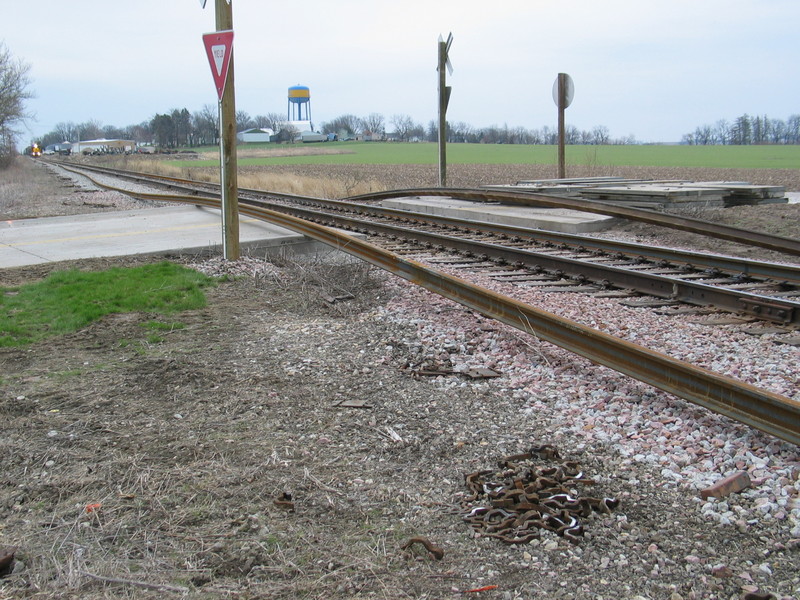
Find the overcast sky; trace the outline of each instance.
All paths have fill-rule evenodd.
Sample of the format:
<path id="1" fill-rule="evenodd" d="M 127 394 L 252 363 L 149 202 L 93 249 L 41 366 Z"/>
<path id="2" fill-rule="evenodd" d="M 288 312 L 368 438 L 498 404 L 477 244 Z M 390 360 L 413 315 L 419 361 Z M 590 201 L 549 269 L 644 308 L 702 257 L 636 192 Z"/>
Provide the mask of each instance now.
<path id="1" fill-rule="evenodd" d="M 640 141 L 676 141 L 696 127 L 749 113 L 784 119 L 800 111 L 800 0 L 447 0 L 303 0 L 297 1 L 233 0 L 236 107 L 253 115 L 287 111 L 287 88 L 298 84 L 310 87 L 312 119 L 316 125 L 344 114 L 382 113 L 389 128 L 393 114 L 406 114 L 424 125 L 437 117 L 437 38 L 452 31 L 454 38 L 450 55 L 455 70 L 448 80 L 453 89 L 447 116 L 451 122 L 463 121 L 475 126 L 556 127 L 557 115 L 551 89 L 559 71 L 570 74 L 575 85 L 574 103 L 566 111 L 566 123 L 582 130 L 605 125 L 614 139 L 631 135 Z M 215 29 L 213 2 L 203 11 L 198 0 L 0 0 L 0 39 L 14 56 L 30 64 L 34 99 L 28 106 L 34 115 L 21 142 L 51 131 L 57 123 L 97 120 L 104 125 L 127 126 L 179 107 L 195 113 L 206 104 L 216 105 L 216 95 L 201 36 Z"/>

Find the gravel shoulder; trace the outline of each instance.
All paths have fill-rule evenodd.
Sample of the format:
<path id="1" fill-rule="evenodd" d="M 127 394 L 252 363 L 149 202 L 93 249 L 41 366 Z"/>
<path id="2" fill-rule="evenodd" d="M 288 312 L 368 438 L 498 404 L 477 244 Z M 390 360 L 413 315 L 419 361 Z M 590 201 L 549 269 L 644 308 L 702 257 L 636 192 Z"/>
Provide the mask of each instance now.
<path id="1" fill-rule="evenodd" d="M 0 349 L 0 548 L 17 547 L 14 573 L 0 580 L 0 598 L 152 598 L 184 594 L 200 598 L 461 598 L 464 591 L 488 588 L 467 596 L 508 600 L 540 598 L 730 599 L 758 593 L 800 599 L 800 453 L 792 447 L 610 372 L 362 265 L 291 261 L 274 264 L 250 256 L 237 263 L 177 256 L 176 260 L 224 278 L 210 292 L 207 307 L 175 316 L 173 327 L 153 336 L 146 324 L 164 317 L 145 314 L 113 315 L 79 332 L 21 349 Z M 588 516 L 577 544 L 546 530 L 527 544 L 508 545 L 472 530 L 462 519 L 470 504 L 465 474 L 499 469 L 498 460 L 543 444 L 555 446 L 561 458 L 541 459 L 542 467 L 575 460 L 593 483 L 574 484 L 574 494 L 616 498 L 620 506 Z M 674 322 L 618 308 L 609 300 L 601 328 L 629 337 L 660 328 L 662 343 L 687 344 L 712 368 L 739 372 L 796 398 L 798 348 L 724 328 Z M 38 279 L 53 269 L 133 265 L 152 259 L 132 257 L 0 270 L 0 286 L 11 286 Z M 786 235 L 798 236 L 794 205 L 725 214 L 776 230 L 790 220 Z M 751 486 L 723 499 L 700 499 L 699 490 L 736 471 L 747 471 Z M 536 301 L 581 318 L 581 304 L 552 294 Z M 56 213 L 73 192 L 55 189 L 37 211 Z M 665 241 L 664 234 L 628 225 L 616 234 Z M 474 379 L 463 373 L 474 365 L 497 369 L 500 378 Z M 420 535 L 444 550 L 440 560 L 420 545 L 402 546 Z M 413 376 L 418 366 L 449 368 L 455 373 L 437 377 Z M 348 293 L 353 299 L 332 303 L 325 299 Z M 485 178 L 509 181 L 503 170 Z"/>

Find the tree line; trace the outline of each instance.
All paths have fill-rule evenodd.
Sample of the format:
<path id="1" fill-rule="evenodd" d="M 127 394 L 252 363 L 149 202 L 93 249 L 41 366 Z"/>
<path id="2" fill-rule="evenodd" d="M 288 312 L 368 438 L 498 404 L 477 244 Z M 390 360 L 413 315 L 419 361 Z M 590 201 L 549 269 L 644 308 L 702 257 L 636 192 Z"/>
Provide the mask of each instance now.
<path id="1" fill-rule="evenodd" d="M 786 120 L 772 119 L 766 116 L 752 116 L 745 114 L 730 122 L 724 119 L 720 120 L 715 124 L 698 126 L 693 132 L 685 134 L 682 139 L 682 143 L 693 145 L 757 145 L 768 144 L 789 145 L 800 144 L 800 114 L 791 115 Z"/>
<path id="2" fill-rule="evenodd" d="M 219 126 L 217 106 L 205 105 L 201 110 L 191 113 L 185 107 L 157 114 L 148 121 L 124 127 L 105 126 L 94 120 L 76 124 L 71 122 L 59 123 L 38 141 L 42 147 L 62 142 L 96 139 L 129 139 L 141 143 L 151 143 L 162 148 L 192 147 L 218 144 Z M 345 114 L 323 123 L 317 128 L 323 133 L 336 135 L 340 140 L 359 139 L 436 142 L 438 138 L 438 121 L 432 120 L 426 125 L 415 121 L 407 114 L 395 114 L 387 121 L 381 113 L 371 113 L 365 117 Z M 492 125 L 487 127 L 475 127 L 465 122 L 448 122 L 446 140 L 451 143 L 536 144 L 558 144 L 558 133 L 556 128 L 545 126 L 538 129 Z M 240 132 L 256 128 L 273 130 L 279 142 L 292 142 L 300 132 L 282 114 L 271 112 L 264 115 L 251 116 L 245 111 L 239 110 L 236 114 L 236 130 Z M 597 126 L 590 130 L 580 130 L 574 126 L 566 126 L 564 141 L 568 144 L 637 144 L 633 137 L 612 139 L 606 126 Z"/>
<path id="3" fill-rule="evenodd" d="M 388 123 L 393 128 L 388 134 L 383 115 L 376 113 L 372 113 L 363 119 L 351 114 L 343 115 L 321 125 L 322 133 L 331 133 L 346 137 L 368 136 L 381 139 L 390 138 L 402 141 L 427 141 L 436 142 L 438 138 L 438 120 L 431 120 L 426 126 L 413 120 L 410 116 L 402 114 L 393 115 Z M 493 125 L 486 127 L 475 127 L 463 121 L 455 122 L 447 121 L 446 126 L 446 142 L 451 143 L 545 144 L 553 145 L 558 143 L 558 129 L 545 126 L 539 129 Z M 580 130 L 574 126 L 566 126 L 565 131 L 565 143 L 570 144 L 626 144 L 637 143 L 633 137 L 612 140 L 608 129 L 602 125 L 589 130 Z"/>

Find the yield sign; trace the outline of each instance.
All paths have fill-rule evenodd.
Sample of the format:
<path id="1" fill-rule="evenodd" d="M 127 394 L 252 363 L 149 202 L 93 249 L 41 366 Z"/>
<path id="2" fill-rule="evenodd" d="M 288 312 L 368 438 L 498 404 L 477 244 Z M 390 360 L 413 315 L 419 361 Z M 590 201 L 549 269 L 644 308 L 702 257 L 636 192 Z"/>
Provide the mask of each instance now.
<path id="1" fill-rule="evenodd" d="M 212 74 L 219 99 L 222 99 L 232 54 L 234 30 L 226 30 L 205 34 L 202 36 L 211 68 Z"/>

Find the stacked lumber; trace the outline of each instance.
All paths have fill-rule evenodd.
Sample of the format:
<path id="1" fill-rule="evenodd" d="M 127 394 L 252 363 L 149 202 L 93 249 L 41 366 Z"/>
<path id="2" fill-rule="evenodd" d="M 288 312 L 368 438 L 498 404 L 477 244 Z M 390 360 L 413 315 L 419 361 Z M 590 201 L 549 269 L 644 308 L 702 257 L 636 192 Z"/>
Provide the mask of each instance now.
<path id="1" fill-rule="evenodd" d="M 521 180 L 512 186 L 503 186 L 503 189 L 525 190 L 535 193 L 566 196 L 657 209 L 662 209 L 673 205 L 734 206 L 747 204 L 784 203 L 788 201 L 785 195 L 785 188 L 781 186 L 757 185 L 746 182 L 713 181 L 695 182 L 684 180 L 663 180 L 631 179 L 620 177 L 606 176 L 598 177 L 559 179 Z M 496 188 L 501 186 L 490 186 Z"/>

